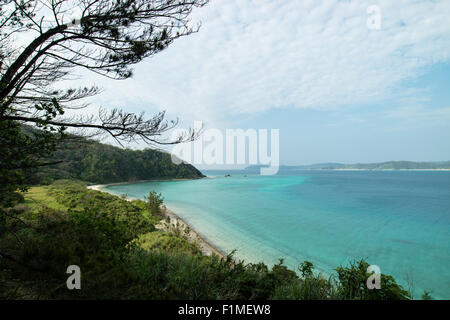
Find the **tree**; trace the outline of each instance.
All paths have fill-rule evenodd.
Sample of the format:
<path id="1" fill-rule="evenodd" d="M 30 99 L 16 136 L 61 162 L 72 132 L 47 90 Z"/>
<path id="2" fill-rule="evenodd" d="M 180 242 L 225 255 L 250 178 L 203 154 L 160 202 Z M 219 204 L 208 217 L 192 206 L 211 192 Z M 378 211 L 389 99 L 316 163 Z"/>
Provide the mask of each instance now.
<path id="1" fill-rule="evenodd" d="M 156 192 L 157 191 L 151 191 L 149 194 L 147 201 L 148 208 L 151 214 L 156 216 L 160 216 L 161 214 L 161 207 L 163 203 L 164 200 L 161 194 Z"/>
<path id="2" fill-rule="evenodd" d="M 99 93 L 98 87 L 62 90 L 54 88 L 53 84 L 67 78 L 75 68 L 80 67 L 114 79 L 126 79 L 132 75 L 130 66 L 163 50 L 176 39 L 190 34 L 199 30 L 190 26 L 188 17 L 194 7 L 203 6 L 208 0 L 22 0 L 0 0 L 0 11 L 2 15 L 0 22 L 0 54 L 2 58 L 0 88 L 0 120 L 13 120 L 39 124 L 43 126 L 86 128 L 104 130 L 120 141 L 129 141 L 139 139 L 152 143 L 167 143 L 157 139 L 165 132 L 174 126 L 175 122 L 164 121 L 164 111 L 149 119 L 145 119 L 143 114 L 137 115 L 117 109 L 110 111 L 100 110 L 98 117 L 91 116 L 77 119 L 61 119 L 65 109 L 86 107 L 78 101 Z M 23 32 L 32 33 L 35 37 L 23 49 L 17 47 L 10 41 L 14 34 Z M 172 141 L 168 143 L 177 143 L 189 137 L 184 137 L 179 141 Z M 78 15 L 79 19 L 72 19 L 72 14 Z"/>
<path id="3" fill-rule="evenodd" d="M 81 109 L 87 106 L 85 99 L 99 93 L 99 87 L 72 88 L 64 90 L 57 88 L 55 84 L 72 76 L 75 68 L 83 68 L 112 79 L 126 79 L 132 76 L 131 66 L 163 50 L 176 39 L 198 31 L 199 25 L 191 27 L 189 17 L 193 9 L 205 5 L 209 0 L 0 0 L 0 121 L 2 141 L 6 154 L 1 156 L 0 177 L 8 177 L 9 189 L 15 189 L 14 184 L 21 185 L 20 170 L 46 164 L 38 160 L 55 147 L 55 141 L 63 137 L 67 128 L 87 129 L 86 135 L 92 136 L 104 133 L 110 134 L 119 144 L 135 141 L 143 141 L 149 144 L 173 144 L 194 140 L 198 134 L 191 129 L 171 141 L 165 140 L 162 135 L 177 125 L 178 120 L 167 121 L 163 111 L 148 119 L 144 114 L 134 114 L 118 109 L 107 110 L 99 109 L 98 115 L 64 117 L 66 109 Z M 23 133 L 23 124 L 32 124 L 47 133 Z M 20 46 L 14 37 L 23 34 L 31 39 L 24 47 Z M 21 154 L 27 159 L 22 161 Z M 3 178 L 0 184 L 4 187 Z"/>
<path id="4" fill-rule="evenodd" d="M 369 263 L 363 260 L 351 262 L 349 267 L 340 267 L 336 268 L 340 285 L 340 289 L 344 299 L 369 300 L 406 300 L 410 299 L 409 293 L 403 289 L 401 285 L 397 284 L 396 280 L 391 275 L 380 274 L 380 289 L 369 289 L 367 285 L 367 280 L 370 275 L 368 272 Z"/>

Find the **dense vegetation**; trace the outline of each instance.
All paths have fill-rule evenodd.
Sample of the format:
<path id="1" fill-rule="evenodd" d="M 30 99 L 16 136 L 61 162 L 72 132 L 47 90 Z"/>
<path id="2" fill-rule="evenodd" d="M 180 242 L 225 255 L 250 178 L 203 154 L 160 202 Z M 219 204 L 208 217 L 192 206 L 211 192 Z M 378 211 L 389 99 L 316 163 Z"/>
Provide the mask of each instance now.
<path id="1" fill-rule="evenodd" d="M 4 216 L 4 210 L 10 207 L 18 191 L 24 191 L 33 183 L 50 183 L 53 179 L 62 177 L 79 178 L 91 182 L 110 182 L 160 178 L 194 178 L 202 175 L 192 167 L 187 165 L 174 166 L 166 154 L 148 150 L 133 152 L 85 141 L 68 136 L 71 128 L 84 137 L 103 139 L 108 137 L 122 145 L 133 143 L 145 143 L 149 146 L 175 144 L 194 140 L 199 132 L 189 129 L 170 139 L 169 131 L 178 125 L 178 119 L 170 120 L 166 119 L 165 111 L 160 111 L 148 118 L 144 112 L 135 113 L 117 108 L 99 108 L 91 114 L 86 108 L 89 104 L 87 99 L 102 91 L 98 86 L 84 86 L 82 80 L 73 87 L 61 88 L 60 83 L 75 76 L 75 70 L 81 67 L 112 79 L 126 79 L 131 77 L 133 65 L 166 49 L 173 41 L 198 31 L 190 22 L 190 15 L 193 9 L 204 6 L 208 0 L 131 0 L 124 1 L 108 0 L 65 0 L 57 1 L 37 0 L 0 0 L 0 217 Z M 55 168 L 47 165 L 59 163 Z M 77 109 L 78 113 L 66 112 Z M 78 8 L 74 16 L 73 8 Z"/>
<path id="2" fill-rule="evenodd" d="M 190 164 L 182 163 L 178 165 L 173 163 L 170 154 L 152 149 L 136 150 L 124 149 L 101 143 L 92 140 L 80 139 L 76 143 L 70 142 L 61 142 L 58 149 L 51 154 L 46 160 L 48 162 L 61 162 L 51 166 L 42 166 L 35 171 L 32 176 L 28 176 L 28 181 L 35 184 L 50 183 L 55 180 L 62 179 L 76 179 L 86 181 L 93 183 L 107 183 L 156 179 L 179 178 L 199 178 L 203 177 L 202 173 Z"/>
<path id="3" fill-rule="evenodd" d="M 196 244 L 188 242 L 183 236 L 183 232 L 170 233 L 158 230 L 155 226 L 164 218 L 155 205 L 162 202 L 159 195 L 150 193 L 148 202 L 138 200 L 128 201 L 119 197 L 87 189 L 84 183 L 64 180 L 56 182 L 49 186 L 33 187 L 24 195 L 24 199 L 18 198 L 15 205 L 6 211 L 2 221 L 10 232 L 0 234 L 0 271 L 0 299 L 15 299 L 28 298 L 37 299 L 204 299 L 408 299 L 409 295 L 390 276 L 382 275 L 381 290 L 369 290 L 366 285 L 368 264 L 364 261 L 358 261 L 347 267 L 338 267 L 337 276 L 327 279 L 313 271 L 313 264 L 307 262 L 300 263 L 298 273 L 286 268 L 282 262 L 270 268 L 263 263 L 247 264 L 241 261 L 234 261 L 232 255 L 222 259 L 216 256 L 209 257 L 202 255 Z M 81 269 L 81 290 L 67 290 L 66 285 L 68 265 L 78 265 Z"/>

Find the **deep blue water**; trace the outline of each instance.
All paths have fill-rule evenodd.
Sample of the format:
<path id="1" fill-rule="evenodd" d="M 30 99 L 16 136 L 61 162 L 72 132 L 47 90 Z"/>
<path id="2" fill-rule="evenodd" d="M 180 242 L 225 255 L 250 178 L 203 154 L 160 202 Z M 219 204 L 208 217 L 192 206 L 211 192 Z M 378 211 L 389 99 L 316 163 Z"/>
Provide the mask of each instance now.
<path id="1" fill-rule="evenodd" d="M 152 190 L 162 193 L 168 206 L 189 223 L 205 238 L 225 252 L 237 249 L 236 257 L 252 262 L 263 261 L 270 265 L 282 258 L 289 267 L 296 268 L 299 262 L 306 260 L 313 262 L 318 270 L 329 276 L 335 267 L 363 257 L 371 264 L 378 265 L 383 273 L 392 274 L 404 287 L 413 280 L 415 297 L 419 299 L 424 290 L 431 291 L 433 297 L 450 299 L 450 172 L 439 171 L 286 171 L 276 176 L 264 176 L 234 172 L 230 178 L 224 178 L 223 172 L 205 172 L 210 177 L 200 180 L 155 182 L 107 187 L 107 191 L 117 194 L 126 194 L 131 197 L 142 198 Z"/>

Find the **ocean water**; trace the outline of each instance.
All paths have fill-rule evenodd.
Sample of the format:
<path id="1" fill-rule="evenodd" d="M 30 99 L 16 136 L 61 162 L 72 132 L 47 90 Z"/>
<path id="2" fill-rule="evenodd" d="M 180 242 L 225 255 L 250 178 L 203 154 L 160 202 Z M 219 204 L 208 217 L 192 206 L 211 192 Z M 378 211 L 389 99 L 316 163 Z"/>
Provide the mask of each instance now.
<path id="1" fill-rule="evenodd" d="M 206 172 L 207 178 L 198 180 L 157 182 L 112 186 L 107 187 L 106 191 L 142 199 L 152 190 L 162 193 L 166 204 L 211 243 L 226 253 L 236 249 L 235 257 L 250 262 L 264 262 L 271 266 L 282 258 L 287 266 L 296 269 L 299 263 L 305 260 L 313 262 L 317 270 L 327 275 L 333 274 L 335 268 L 360 258 L 380 267 L 383 273 L 392 275 L 405 287 L 413 283 L 415 298 L 419 298 L 424 290 L 431 291 L 432 296 L 439 299 L 450 299 L 450 172 L 440 171 L 283 171 L 275 176 L 263 176 L 231 171 L 232 177 L 224 178 L 224 172 Z"/>

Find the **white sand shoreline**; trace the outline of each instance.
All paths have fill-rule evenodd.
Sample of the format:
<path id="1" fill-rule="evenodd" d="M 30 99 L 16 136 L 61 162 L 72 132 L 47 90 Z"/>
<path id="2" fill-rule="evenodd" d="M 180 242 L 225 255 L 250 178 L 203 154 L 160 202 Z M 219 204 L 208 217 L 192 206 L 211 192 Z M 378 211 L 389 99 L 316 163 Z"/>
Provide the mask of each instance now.
<path id="1" fill-rule="evenodd" d="M 172 225 L 176 225 L 177 223 L 182 226 L 181 230 L 185 230 L 186 227 L 188 227 L 190 231 L 188 237 L 188 241 L 192 243 L 197 243 L 201 250 L 204 255 L 210 256 L 213 254 L 217 255 L 222 258 L 226 257 L 226 253 L 223 252 L 219 249 L 214 246 L 208 241 L 198 232 L 187 222 L 181 218 L 172 210 L 166 207 L 164 209 L 164 214 L 170 218 Z"/>
<path id="2" fill-rule="evenodd" d="M 186 236 L 187 240 L 191 243 L 196 243 L 204 255 L 210 256 L 214 254 L 220 257 L 224 258 L 227 254 L 223 252 L 217 248 L 209 242 L 187 222 L 180 217 L 172 210 L 164 206 L 163 211 L 166 217 L 169 217 L 172 225 L 177 225 L 183 230 L 189 228 L 189 232 Z M 131 182 L 125 182 L 106 184 L 93 185 L 86 187 L 89 189 L 109 193 L 109 192 L 103 189 L 108 186 L 117 185 L 122 185 L 140 183 L 159 181 L 175 181 L 192 180 L 190 179 L 161 179 L 159 180 L 150 180 Z M 161 230 L 165 230 L 165 219 L 163 219 L 156 227 Z M 127 201 L 136 200 L 130 197 L 127 197 Z"/>

